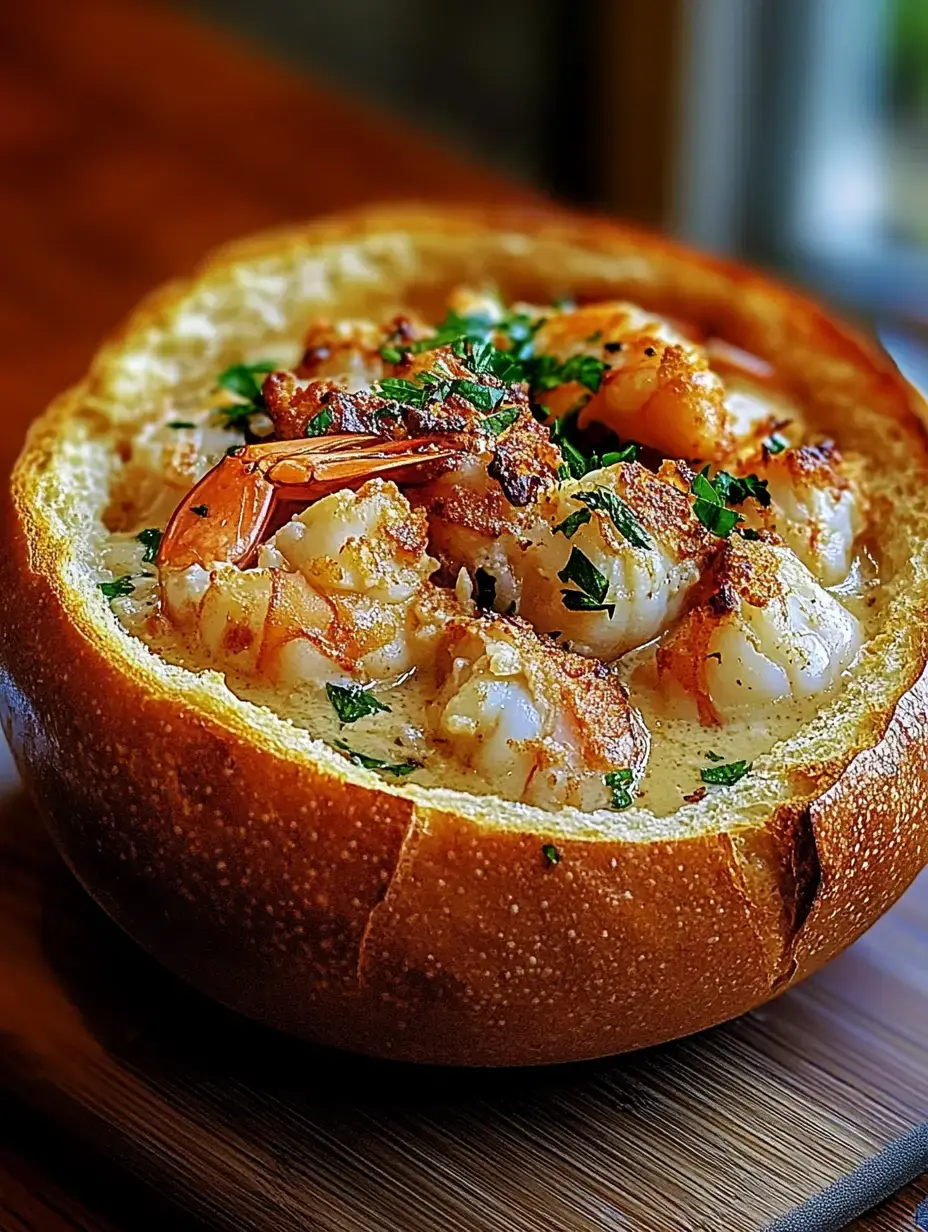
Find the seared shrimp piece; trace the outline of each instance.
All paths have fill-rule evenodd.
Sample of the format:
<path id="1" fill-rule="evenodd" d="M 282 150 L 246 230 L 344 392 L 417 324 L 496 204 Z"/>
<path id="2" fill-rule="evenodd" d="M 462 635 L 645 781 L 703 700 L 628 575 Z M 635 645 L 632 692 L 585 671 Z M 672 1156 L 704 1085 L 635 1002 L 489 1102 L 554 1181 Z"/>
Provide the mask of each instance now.
<path id="1" fill-rule="evenodd" d="M 557 634 L 579 653 L 609 661 L 657 636 L 677 617 L 716 543 L 695 517 L 685 477 L 676 465 L 668 462 L 657 476 L 636 463 L 621 463 L 547 489 L 536 503 L 522 510 L 513 507 L 479 467 L 455 470 L 456 483 L 446 476 L 417 494 L 430 511 L 431 541 L 447 575 L 464 566 L 475 580 L 478 592 L 490 593 L 497 611 L 516 611 L 543 633 Z"/>
<path id="2" fill-rule="evenodd" d="M 860 649 L 864 634 L 858 620 L 821 586 L 789 548 L 760 541 L 754 542 L 735 537 L 726 543 L 706 581 L 704 597 L 690 610 L 657 653 L 658 675 L 675 680 L 696 703 L 702 723 L 714 726 L 738 716 L 763 711 L 770 703 L 789 698 L 799 699 L 823 695 L 835 686 Z"/>
<path id="3" fill-rule="evenodd" d="M 752 501 L 747 503 L 743 510 L 747 523 L 754 528 L 774 530 L 823 585 L 830 586 L 842 582 L 851 568 L 855 541 L 863 528 L 865 513 L 861 490 L 853 475 L 853 468 L 847 465 L 831 441 L 815 445 L 805 445 L 773 454 L 767 449 L 741 466 L 741 473 L 752 471 L 767 482 L 771 503 L 765 510 Z"/>
<path id="4" fill-rule="evenodd" d="M 432 589 L 426 582 L 438 564 L 428 555 L 426 517 L 413 511 L 394 483 L 373 478 L 356 492 L 342 490 L 323 498 L 290 520 L 259 549 L 257 567 L 243 570 L 231 563 L 194 563 L 160 569 L 164 614 L 216 664 L 293 687 L 309 681 L 326 682 L 348 677 L 363 680 L 382 679 L 401 674 L 430 654 L 429 647 L 437 633 L 434 605 L 420 602 Z"/>
<path id="5" fill-rule="evenodd" d="M 681 334 L 668 324 L 627 303 L 597 303 L 546 318 L 534 337 L 535 354 L 551 354 L 561 361 L 588 354 L 607 364 L 599 387 L 582 409 L 579 422 L 581 428 L 593 422 L 602 423 L 624 439 L 634 439 L 672 458 L 711 459 L 723 457 L 735 442 L 724 401 L 725 391 L 722 380 L 711 370 L 704 349 Z M 584 395 L 584 385 L 573 381 L 540 396 L 542 401 L 556 417 L 572 409 Z"/>
<path id="6" fill-rule="evenodd" d="M 464 765 L 473 770 L 499 795 L 543 807 L 570 805 L 586 809 L 606 806 L 609 796 L 602 776 L 616 770 L 630 770 L 637 780 L 648 755 L 647 731 L 618 679 L 603 667 L 542 641 L 525 621 L 499 618 L 450 621 L 439 643 L 436 668 L 439 691 L 431 710 L 435 737 Z"/>
<path id="7" fill-rule="evenodd" d="M 776 392 L 764 363 L 731 347 L 713 352 L 669 321 L 622 302 L 594 304 L 548 316 L 534 335 L 535 355 L 550 354 L 562 362 L 587 355 L 605 364 L 598 387 L 589 395 L 590 386 L 572 380 L 538 396 L 556 418 L 582 404 L 578 423 L 582 429 L 593 423 L 603 424 L 624 439 L 633 439 L 671 458 L 711 461 L 723 460 L 739 441 L 765 433 L 783 413 L 784 404 Z M 731 394 L 712 364 L 714 352 L 733 370 Z M 733 354 L 743 358 L 735 365 Z"/>

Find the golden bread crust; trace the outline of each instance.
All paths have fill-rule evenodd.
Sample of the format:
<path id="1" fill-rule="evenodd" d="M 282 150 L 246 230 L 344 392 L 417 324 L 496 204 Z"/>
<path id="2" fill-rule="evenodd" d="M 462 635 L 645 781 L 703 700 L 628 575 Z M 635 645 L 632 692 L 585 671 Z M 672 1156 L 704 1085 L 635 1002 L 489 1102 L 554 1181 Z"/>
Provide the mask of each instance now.
<path id="1" fill-rule="evenodd" d="M 928 590 L 928 515 L 913 495 L 928 472 L 920 399 L 882 352 L 803 298 L 750 272 L 613 224 L 544 212 L 446 212 L 396 206 L 331 220 L 237 244 L 217 254 L 192 283 L 176 283 L 149 298 L 101 353 L 86 381 L 60 398 L 30 432 L 0 529 L 0 693 L 4 724 L 20 768 L 69 864 L 105 909 L 152 953 L 204 991 L 249 1014 L 321 1042 L 408 1060 L 473 1064 L 517 1064 L 573 1060 L 639 1047 L 697 1030 L 754 1007 L 814 970 L 868 927 L 923 867 L 928 829 L 928 686 L 923 612 Z M 839 736 L 784 751 L 782 768 L 669 818 L 626 818 L 605 832 L 569 810 L 556 814 L 501 801 L 378 781 L 279 718 L 234 697 L 214 673 L 194 674 L 166 664 L 118 627 L 85 565 L 105 498 L 106 459 L 127 426 L 151 413 L 159 388 L 218 368 L 217 358 L 301 322 L 314 293 L 333 317 L 365 295 L 401 302 L 411 287 L 423 301 L 462 276 L 484 272 L 520 287 L 539 279 L 550 291 L 618 295 L 690 319 L 775 363 L 827 420 L 878 414 L 892 457 L 909 457 L 912 515 L 886 547 L 911 574 L 909 626 L 877 648 L 891 678 L 868 706 L 849 693 Z M 194 327 L 197 314 L 215 324 L 220 340 Z M 557 845 L 558 864 L 541 853 L 546 843 Z M 274 322 L 275 296 L 288 320 Z"/>

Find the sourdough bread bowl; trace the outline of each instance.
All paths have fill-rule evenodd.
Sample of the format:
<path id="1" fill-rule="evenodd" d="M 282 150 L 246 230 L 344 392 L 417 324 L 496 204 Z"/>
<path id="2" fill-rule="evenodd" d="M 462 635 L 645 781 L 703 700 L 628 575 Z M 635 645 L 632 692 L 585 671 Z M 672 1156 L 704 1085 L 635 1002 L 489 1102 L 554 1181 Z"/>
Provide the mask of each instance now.
<path id="1" fill-rule="evenodd" d="M 805 299 L 758 275 L 621 226 L 546 212 L 476 212 L 394 207 L 366 211 L 237 243 L 213 255 L 192 279 L 157 290 L 101 350 L 85 380 L 59 398 L 29 432 L 0 529 L 0 687 L 4 725 L 19 767 L 67 862 L 104 909 L 159 960 L 207 994 L 251 1016 L 323 1044 L 409 1061 L 479 1065 L 558 1063 L 646 1046 L 704 1028 L 755 1007 L 802 979 L 854 940 L 896 899 L 923 866 L 928 835 L 928 734 L 925 613 L 928 609 L 928 464 L 922 402 L 884 353 Z M 131 452 L 133 436 L 177 388 L 207 388 L 226 365 L 300 337 L 313 316 L 374 316 L 404 302 L 434 313 L 450 286 L 489 280 L 515 298 L 624 299 L 689 321 L 772 363 L 830 433 L 871 460 L 871 498 L 883 567 L 879 619 L 853 672 L 815 716 L 756 760 L 751 775 L 660 816 L 641 808 L 594 816 L 382 777 L 348 760 L 283 715 L 234 694 L 219 671 L 193 671 L 166 661 L 121 626 L 97 583 L 111 484 Z"/>

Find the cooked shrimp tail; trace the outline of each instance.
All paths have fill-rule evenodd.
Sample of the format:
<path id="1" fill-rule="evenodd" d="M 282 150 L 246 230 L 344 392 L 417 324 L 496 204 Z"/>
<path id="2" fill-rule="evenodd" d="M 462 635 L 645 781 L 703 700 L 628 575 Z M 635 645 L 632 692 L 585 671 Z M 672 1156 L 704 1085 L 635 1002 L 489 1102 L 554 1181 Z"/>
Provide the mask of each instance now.
<path id="1" fill-rule="evenodd" d="M 412 483 L 420 473 L 424 479 L 434 475 L 434 464 L 454 456 L 457 451 L 442 444 L 438 436 L 392 441 L 365 434 L 346 434 L 337 436 L 245 446 L 226 456 L 201 479 L 175 510 L 162 537 L 157 559 L 158 566 L 183 569 L 195 563 L 205 567 L 220 561 L 245 566 L 259 548 L 279 501 L 309 502 L 340 489 L 357 487 L 375 476 L 390 475 Z"/>

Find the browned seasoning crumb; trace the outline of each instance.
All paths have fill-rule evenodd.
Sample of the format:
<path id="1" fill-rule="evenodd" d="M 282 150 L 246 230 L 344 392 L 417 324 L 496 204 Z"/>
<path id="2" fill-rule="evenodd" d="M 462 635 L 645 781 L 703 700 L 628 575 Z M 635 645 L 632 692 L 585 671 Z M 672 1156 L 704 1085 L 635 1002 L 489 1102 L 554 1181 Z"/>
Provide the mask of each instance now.
<path id="1" fill-rule="evenodd" d="M 648 357 L 652 357 L 656 355 L 656 347 L 649 345 L 644 350 L 644 354 Z"/>
<path id="2" fill-rule="evenodd" d="M 697 803 L 703 799 L 707 794 L 708 789 L 704 786 L 702 786 L 691 793 L 683 795 L 683 800 L 688 803 Z"/>

